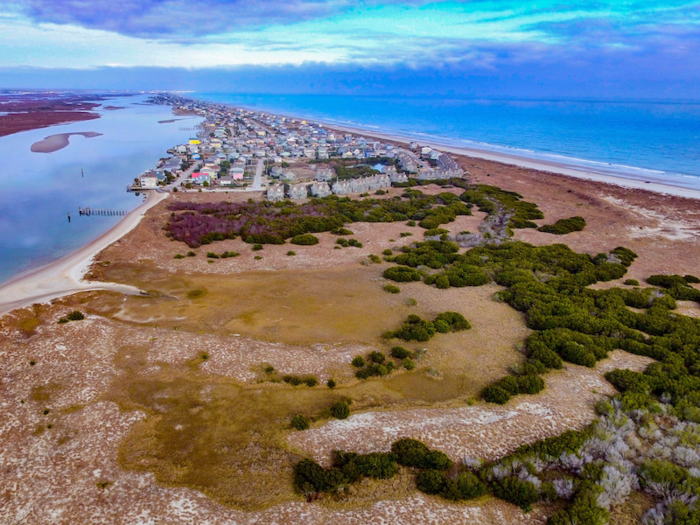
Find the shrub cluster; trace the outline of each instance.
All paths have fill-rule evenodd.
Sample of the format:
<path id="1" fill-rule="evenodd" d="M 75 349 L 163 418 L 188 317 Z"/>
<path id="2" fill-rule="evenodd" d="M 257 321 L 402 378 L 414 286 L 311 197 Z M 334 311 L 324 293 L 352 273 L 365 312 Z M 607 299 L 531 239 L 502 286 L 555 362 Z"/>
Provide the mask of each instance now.
<path id="1" fill-rule="evenodd" d="M 312 387 L 318 385 L 318 379 L 312 376 L 307 376 L 309 377 L 302 378 L 298 376 L 289 375 L 285 375 L 282 379 L 285 383 L 291 384 L 293 386 L 297 386 L 303 384 L 307 386 Z"/>
<path id="2" fill-rule="evenodd" d="M 339 238 L 336 240 L 336 244 L 344 248 L 349 247 L 353 247 L 362 248 L 363 244 L 356 239 L 353 238 L 349 239 Z"/>
<path id="3" fill-rule="evenodd" d="M 247 242 L 253 244 L 283 244 L 285 240 L 300 235 L 329 231 L 341 236 L 353 234 L 343 226 L 355 222 L 366 222 L 427 221 L 425 228 L 431 228 L 452 221 L 457 215 L 470 214 L 469 206 L 461 202 L 451 202 L 445 205 L 445 199 L 438 196 L 425 195 L 416 190 L 407 190 L 402 196 L 388 199 L 369 198 L 356 200 L 345 197 L 332 196 L 299 204 L 290 201 L 274 202 L 257 202 L 251 201 L 239 203 L 226 202 L 210 203 L 179 202 L 169 205 L 173 214 L 165 227 L 170 237 L 194 247 L 240 236 Z"/>
<path id="4" fill-rule="evenodd" d="M 437 333 L 446 333 L 471 329 L 471 326 L 467 320 L 460 314 L 456 312 L 443 312 L 437 316 L 433 321 L 427 321 L 422 319 L 416 315 L 410 315 L 399 329 L 395 331 L 389 331 L 384 334 L 385 339 L 398 338 L 407 341 L 416 341 L 423 342 L 427 341 Z"/>
<path id="5" fill-rule="evenodd" d="M 295 236 L 291 238 L 290 243 L 298 245 L 314 245 L 319 243 L 319 239 L 315 236 L 311 234 L 301 234 Z"/>
<path id="6" fill-rule="evenodd" d="M 580 216 L 575 216 L 570 218 L 558 220 L 556 223 L 542 226 L 538 228 L 538 231 L 558 235 L 565 235 L 569 233 L 583 230 L 587 224 L 584 218 Z"/>
<path id="7" fill-rule="evenodd" d="M 399 346 L 394 346 L 391 351 L 391 357 L 398 360 L 398 363 L 387 359 L 383 353 L 375 351 L 370 353 L 366 358 L 362 356 L 357 356 L 352 360 L 351 364 L 358 369 L 354 375 L 359 379 L 367 379 L 374 376 L 381 377 L 389 374 L 401 366 L 410 371 L 416 367 L 414 362 L 415 354 L 403 347 Z"/>

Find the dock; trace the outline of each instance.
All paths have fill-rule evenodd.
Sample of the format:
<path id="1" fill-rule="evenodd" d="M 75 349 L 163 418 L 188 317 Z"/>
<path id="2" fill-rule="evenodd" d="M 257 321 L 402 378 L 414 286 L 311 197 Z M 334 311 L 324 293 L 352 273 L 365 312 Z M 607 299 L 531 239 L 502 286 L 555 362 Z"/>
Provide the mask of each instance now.
<path id="1" fill-rule="evenodd" d="M 88 207 L 85 208 L 79 207 L 79 216 L 125 216 L 128 212 L 124 210 L 98 209 L 100 208 L 95 209 Z"/>

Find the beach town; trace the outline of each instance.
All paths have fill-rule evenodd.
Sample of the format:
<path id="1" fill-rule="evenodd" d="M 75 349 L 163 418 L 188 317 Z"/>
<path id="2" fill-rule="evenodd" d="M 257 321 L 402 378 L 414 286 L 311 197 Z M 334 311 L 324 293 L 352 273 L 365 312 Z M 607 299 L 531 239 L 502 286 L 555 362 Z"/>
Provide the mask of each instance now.
<path id="1" fill-rule="evenodd" d="M 176 114 L 202 116 L 206 119 L 197 129 L 196 136 L 170 150 L 171 157 L 162 159 L 157 168 L 145 171 L 127 188 L 131 191 L 166 189 L 177 191 L 264 191 L 268 200 L 277 201 L 285 199 L 300 200 L 310 197 L 357 194 L 389 188 L 392 184 L 409 185 L 409 178 L 420 181 L 434 181 L 462 177 L 464 172 L 449 154 L 411 141 L 407 149 L 397 143 L 385 142 L 351 133 L 334 131 L 323 125 L 305 120 L 187 99 L 168 94 L 157 94 L 150 99 L 154 103 L 171 105 Z"/>

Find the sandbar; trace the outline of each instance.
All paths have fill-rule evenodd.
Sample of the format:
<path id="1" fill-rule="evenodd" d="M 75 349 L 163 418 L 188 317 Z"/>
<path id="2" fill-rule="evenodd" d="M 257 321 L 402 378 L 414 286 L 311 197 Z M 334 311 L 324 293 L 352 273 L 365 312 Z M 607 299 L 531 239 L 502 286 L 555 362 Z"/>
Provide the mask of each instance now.
<path id="1" fill-rule="evenodd" d="M 75 135 L 79 135 L 89 139 L 103 135 L 101 133 L 93 132 L 76 132 L 74 133 L 64 133 L 51 135 L 43 139 L 32 144 L 31 149 L 32 152 L 41 153 L 51 153 L 62 149 L 66 147 L 70 144 L 70 136 Z"/>
<path id="2" fill-rule="evenodd" d="M 106 233 L 73 253 L 57 261 L 30 271 L 19 276 L 0 287 L 0 317 L 16 309 L 49 301 L 56 298 L 75 293 L 94 290 L 109 290 L 133 295 L 142 293 L 138 288 L 126 285 L 89 281 L 84 281 L 83 277 L 89 268 L 95 256 L 105 248 L 127 234 L 137 226 L 148 209 L 168 197 L 168 193 L 150 192 L 146 199 Z"/>

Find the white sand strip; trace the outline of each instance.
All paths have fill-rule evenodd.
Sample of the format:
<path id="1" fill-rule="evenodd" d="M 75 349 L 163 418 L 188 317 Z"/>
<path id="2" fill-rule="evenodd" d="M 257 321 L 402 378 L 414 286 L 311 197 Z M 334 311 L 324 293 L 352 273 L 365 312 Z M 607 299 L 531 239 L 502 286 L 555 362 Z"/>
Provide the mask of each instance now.
<path id="1" fill-rule="evenodd" d="M 44 303 L 56 298 L 78 292 L 94 290 L 107 290 L 130 294 L 140 294 L 140 289 L 131 286 L 111 283 L 84 281 L 83 278 L 98 253 L 128 233 L 137 226 L 146 211 L 167 197 L 169 194 L 150 191 L 145 201 L 127 215 L 116 225 L 100 237 L 84 246 L 77 251 L 55 262 L 22 274 L 0 287 L 0 317 L 15 309 L 24 307 L 37 303 Z"/>

